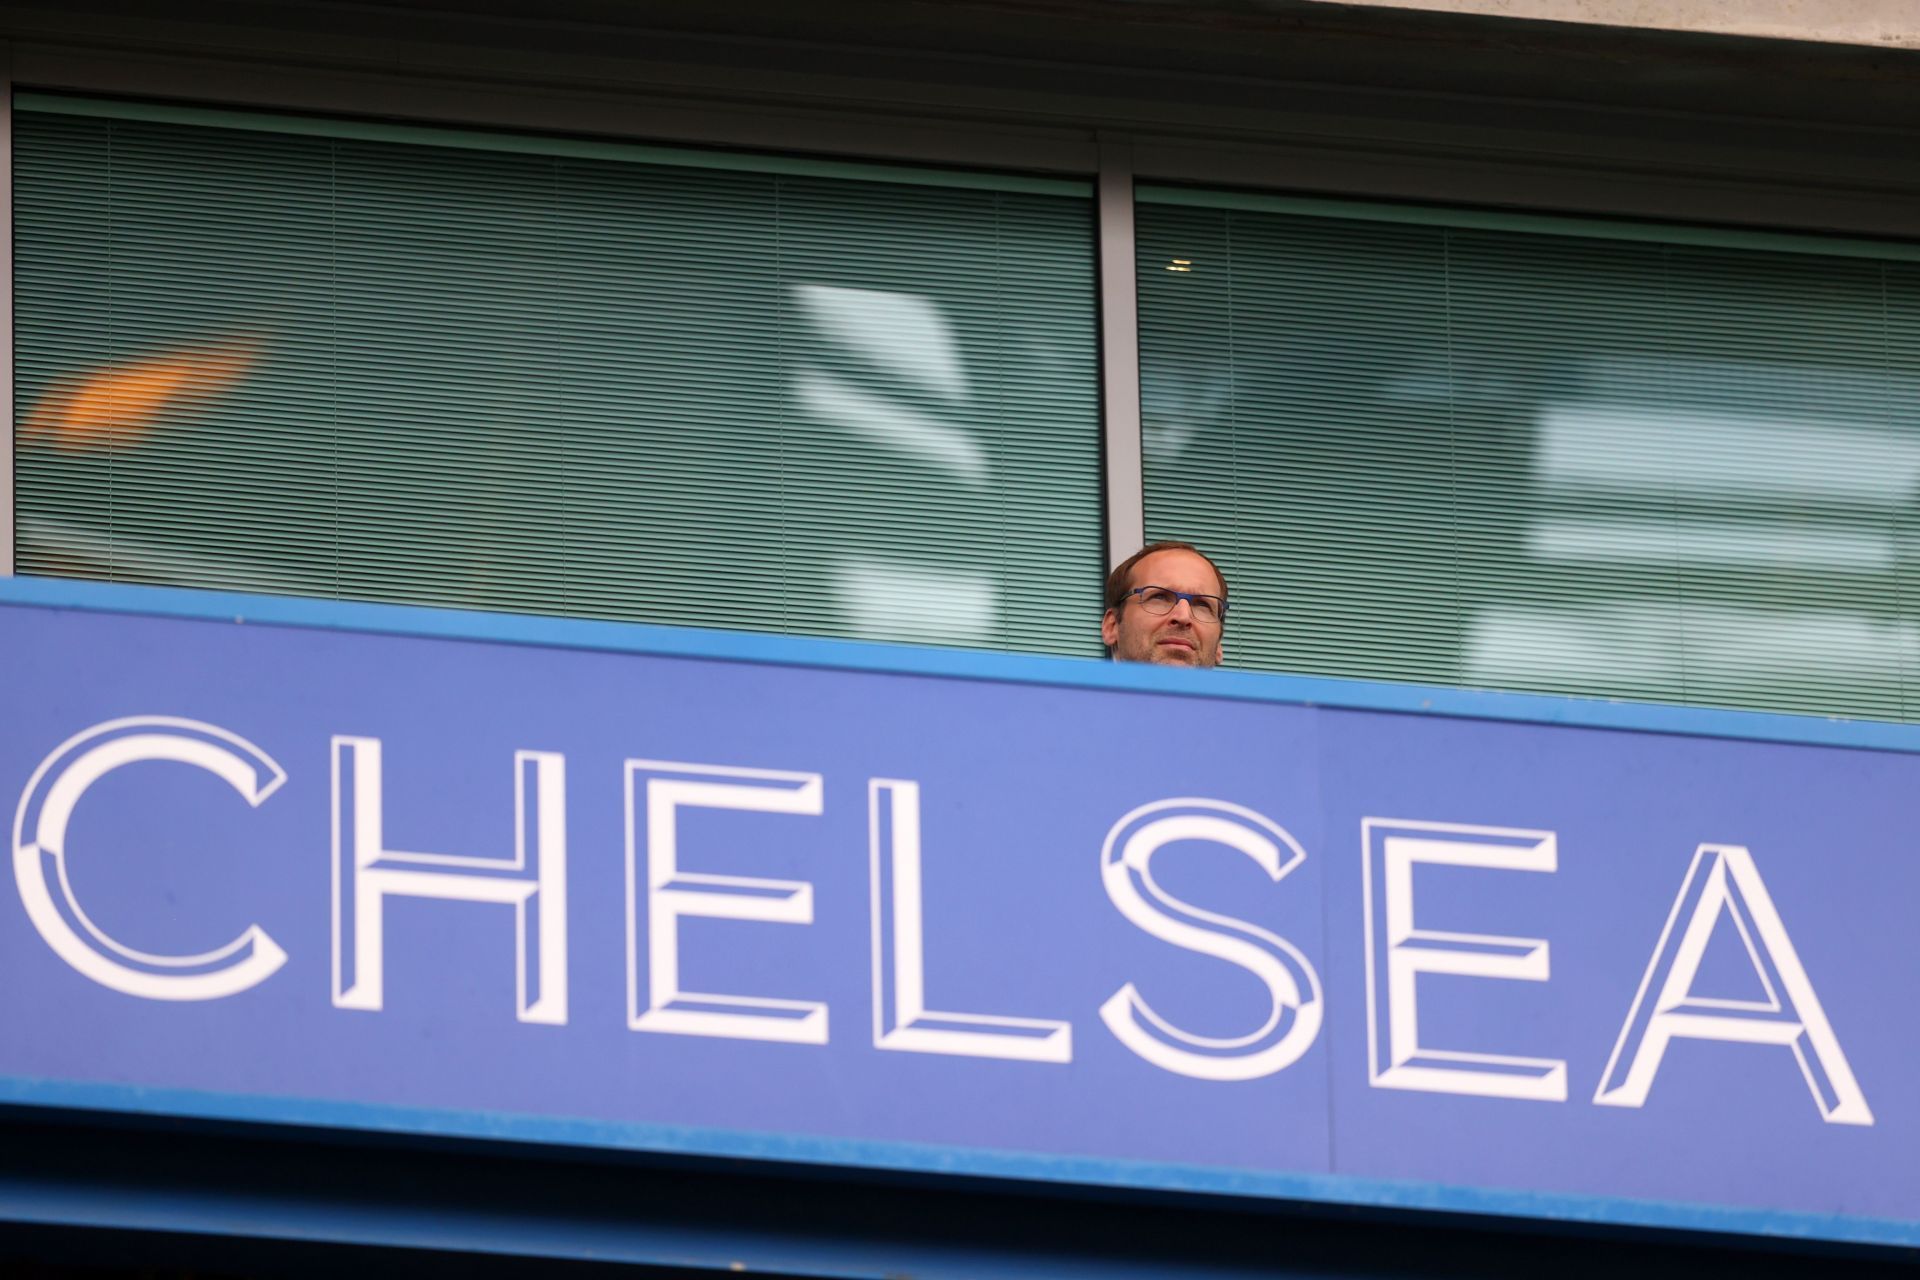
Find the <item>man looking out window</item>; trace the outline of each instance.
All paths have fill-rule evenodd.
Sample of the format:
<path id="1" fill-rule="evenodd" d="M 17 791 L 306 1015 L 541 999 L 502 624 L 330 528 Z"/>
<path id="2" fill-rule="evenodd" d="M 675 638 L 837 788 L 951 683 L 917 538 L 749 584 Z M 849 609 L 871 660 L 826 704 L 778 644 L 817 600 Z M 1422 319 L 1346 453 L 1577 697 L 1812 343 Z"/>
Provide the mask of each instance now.
<path id="1" fill-rule="evenodd" d="M 1113 660 L 1202 667 L 1215 667 L 1222 657 L 1222 635 L 1227 606 L 1227 585 L 1214 562 L 1189 543 L 1161 540 L 1145 547 L 1117 566 L 1107 578 L 1101 636 Z"/>

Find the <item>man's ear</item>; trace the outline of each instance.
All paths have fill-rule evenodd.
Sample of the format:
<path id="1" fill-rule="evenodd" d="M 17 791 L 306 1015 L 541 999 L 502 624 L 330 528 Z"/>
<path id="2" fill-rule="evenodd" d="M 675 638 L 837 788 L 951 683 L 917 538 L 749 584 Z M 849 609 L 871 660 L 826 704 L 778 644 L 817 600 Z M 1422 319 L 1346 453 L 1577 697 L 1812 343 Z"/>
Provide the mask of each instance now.
<path id="1" fill-rule="evenodd" d="M 1116 610 L 1110 608 L 1104 611 L 1101 628 L 1102 643 L 1110 649 L 1118 642 L 1118 616 Z"/>

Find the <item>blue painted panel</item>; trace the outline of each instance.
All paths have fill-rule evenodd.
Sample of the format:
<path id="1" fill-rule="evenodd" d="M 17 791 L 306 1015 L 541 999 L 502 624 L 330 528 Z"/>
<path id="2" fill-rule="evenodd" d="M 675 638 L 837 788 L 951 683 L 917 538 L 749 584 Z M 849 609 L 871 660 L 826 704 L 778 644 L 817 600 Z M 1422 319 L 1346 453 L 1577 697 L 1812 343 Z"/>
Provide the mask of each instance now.
<path id="1" fill-rule="evenodd" d="M 0 699 L 0 791 L 14 798 L 14 885 L 0 909 L 0 1100 L 20 1103 L 1891 1243 L 1920 1243 L 1920 1093 L 1908 1082 L 1920 1032 L 1889 998 L 1920 966 L 1907 915 L 1920 881 L 1902 833 L 1920 773 L 1913 728 L 1752 715 L 188 593 L 16 581 L 0 589 L 0 647 L 16 676 Z M 921 1022 L 899 1025 L 914 953 L 923 959 Z M 355 884 L 388 890 L 355 928 Z"/>

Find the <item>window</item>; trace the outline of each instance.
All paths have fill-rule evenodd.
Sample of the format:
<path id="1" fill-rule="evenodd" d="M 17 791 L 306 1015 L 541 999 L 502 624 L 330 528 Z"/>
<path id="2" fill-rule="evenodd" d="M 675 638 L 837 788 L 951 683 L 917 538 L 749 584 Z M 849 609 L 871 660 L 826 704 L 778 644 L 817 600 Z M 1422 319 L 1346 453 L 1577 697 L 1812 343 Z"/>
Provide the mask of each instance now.
<path id="1" fill-rule="evenodd" d="M 1218 552 L 1235 590 L 1228 656 L 1235 665 L 1342 676 L 1894 719 L 1920 716 L 1920 252 L 1909 247 L 1145 189 L 1138 217 L 1148 534 L 1189 537 Z"/>
<path id="2" fill-rule="evenodd" d="M 22 573 L 1075 653 L 1095 652 L 1101 549 L 1092 214 L 1085 183 L 862 166 L 24 95 L 15 114 L 17 560 Z"/>

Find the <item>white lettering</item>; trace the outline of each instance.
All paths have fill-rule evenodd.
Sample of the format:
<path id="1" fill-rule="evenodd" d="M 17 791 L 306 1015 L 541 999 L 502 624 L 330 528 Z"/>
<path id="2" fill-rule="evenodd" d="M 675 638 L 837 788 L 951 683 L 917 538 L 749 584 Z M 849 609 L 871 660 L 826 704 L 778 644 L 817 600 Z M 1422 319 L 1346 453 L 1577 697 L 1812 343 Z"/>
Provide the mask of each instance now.
<path id="1" fill-rule="evenodd" d="M 1146 804 L 1124 815 L 1109 832 L 1102 850 L 1102 879 L 1110 899 L 1128 920 L 1158 939 L 1241 966 L 1266 986 L 1272 1006 L 1262 1026 L 1238 1037 L 1208 1037 L 1185 1031 L 1155 1013 L 1130 982 L 1101 1005 L 1101 1018 L 1120 1041 L 1145 1060 L 1173 1073 L 1208 1080 L 1252 1080 L 1277 1072 L 1297 1061 L 1313 1043 L 1323 1018 L 1319 978 L 1306 958 L 1289 942 L 1255 925 L 1190 905 L 1168 893 L 1152 878 L 1151 859 L 1164 845 L 1183 840 L 1213 841 L 1245 854 L 1277 884 L 1306 859 L 1292 835 L 1253 810 L 1211 799 L 1179 798 Z"/>
<path id="2" fill-rule="evenodd" d="M 517 1018 L 524 1022 L 564 1026 L 568 1016 L 565 787 L 565 757 L 551 752 L 516 751 L 514 761 L 516 821 L 513 859 L 396 851 L 384 847 L 382 743 L 374 738 L 333 737 L 334 1006 L 375 1012 L 384 1006 L 384 901 L 389 895 L 513 905 L 516 919 Z M 536 852 L 531 876 L 526 862 L 529 842 Z"/>
<path id="3" fill-rule="evenodd" d="M 1871 1126 L 1874 1118 L 1748 849 L 1739 846 L 1702 844 L 1697 850 L 1593 1099 L 1600 1106 L 1643 1107 L 1670 1042 L 1679 1038 L 1790 1047 L 1821 1116 L 1829 1123 Z M 1761 1000 L 1696 997 L 1692 989 L 1716 922 L 1723 913 L 1730 917 L 1765 995 Z"/>
<path id="4" fill-rule="evenodd" d="M 1370 1083 L 1375 1087 L 1562 1102 L 1567 1098 L 1566 1064 L 1562 1060 L 1424 1047 L 1419 1043 L 1417 978 L 1422 973 L 1540 982 L 1549 978 L 1549 947 L 1546 940 L 1417 928 L 1415 923 L 1413 869 L 1421 864 L 1546 873 L 1556 871 L 1556 840 L 1552 832 L 1364 818 L 1362 824 Z M 1386 993 L 1381 999 L 1378 984 L 1381 969 L 1386 973 Z"/>
<path id="5" fill-rule="evenodd" d="M 800 773 L 644 760 L 626 761 L 627 924 L 630 1028 L 656 1032 L 812 1044 L 828 1043 L 828 1008 L 821 1002 L 687 992 L 680 989 L 678 921 L 685 916 L 809 925 L 813 919 L 812 886 L 806 882 L 687 872 L 679 870 L 677 810 L 683 807 L 818 816 L 823 813 L 823 779 L 818 773 Z M 646 1006 L 641 1008 L 636 902 L 641 893 L 636 867 L 644 844 L 647 939 Z M 644 783 L 645 828 L 636 825 L 637 789 Z"/>
<path id="6" fill-rule="evenodd" d="M 275 792 L 287 777 L 279 765 L 252 743 L 212 724 L 166 717 L 131 717 L 100 723 L 65 741 L 43 760 L 30 777 L 16 811 L 13 835 L 15 880 L 31 923 L 56 954 L 79 972 L 114 991 L 147 999 L 185 1001 L 211 1000 L 237 994 L 265 980 L 285 963 L 286 953 L 255 923 L 223 947 L 192 955 L 160 955 L 129 948 L 109 936 L 89 918 L 73 894 L 68 875 L 67 830 L 75 808 L 86 791 L 110 771 L 135 762 L 164 761 L 190 765 L 220 776 L 254 808 Z"/>
<path id="7" fill-rule="evenodd" d="M 924 951 L 922 920 L 920 793 L 918 782 L 874 778 L 870 783 L 870 826 L 874 1043 L 877 1048 L 968 1056 L 1059 1063 L 1071 1062 L 1071 1026 L 1065 1021 L 927 1010 L 925 1002 Z"/>

